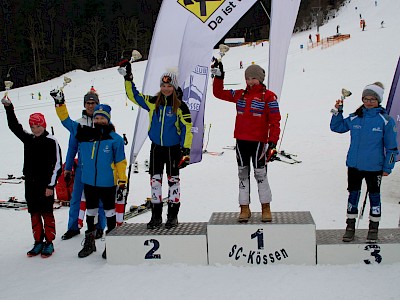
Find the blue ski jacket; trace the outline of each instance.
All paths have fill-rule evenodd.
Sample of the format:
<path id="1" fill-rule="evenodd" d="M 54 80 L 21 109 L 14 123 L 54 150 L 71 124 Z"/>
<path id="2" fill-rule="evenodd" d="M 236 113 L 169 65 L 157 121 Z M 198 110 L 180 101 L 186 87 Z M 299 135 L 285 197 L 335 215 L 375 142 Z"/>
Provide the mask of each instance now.
<path id="1" fill-rule="evenodd" d="M 344 119 L 342 111 L 332 115 L 330 127 L 333 132 L 342 133 L 350 131 L 351 138 L 350 145 L 347 156 L 346 164 L 348 167 L 355 168 L 362 171 L 381 171 L 390 173 L 394 166 L 398 152 L 397 145 L 397 131 L 395 121 L 389 116 L 384 108 L 380 107 L 368 109 L 362 106 L 362 115 L 361 117 L 353 113 Z"/>
<path id="2" fill-rule="evenodd" d="M 78 150 L 79 143 L 75 136 L 71 134 L 69 140 L 68 149 L 66 157 L 65 170 L 71 171 L 73 167 L 76 154 L 78 153 L 78 167 L 80 164 L 80 156 Z M 76 120 L 79 124 L 86 126 L 93 127 L 93 117 L 91 117 L 86 114 L 86 110 L 82 110 L 82 117 Z"/>
<path id="3" fill-rule="evenodd" d="M 92 128 L 87 126 L 83 126 L 70 118 L 67 110 L 66 105 L 59 105 L 56 109 L 57 114 L 65 128 L 69 130 L 71 134 L 75 136 L 79 142 L 80 162 L 82 173 L 81 181 L 85 184 L 100 187 L 110 187 L 115 186 L 120 182 L 126 182 L 126 168 L 127 164 L 124 149 L 124 143 L 122 137 L 113 131 L 111 125 L 100 128 Z"/>
<path id="4" fill-rule="evenodd" d="M 148 134 L 151 141 L 157 145 L 170 147 L 178 144 L 183 148 L 191 149 L 192 140 L 192 134 L 191 130 L 192 126 L 190 111 L 186 104 L 182 101 L 180 106 L 176 114 L 173 112 L 172 101 L 171 97 L 166 97 L 166 105 L 160 105 L 157 111 L 155 103 L 156 96 L 143 95 L 136 89 L 135 84 L 131 81 L 125 81 L 125 88 L 127 96 L 131 101 L 148 111 L 150 123 L 149 125 Z"/>

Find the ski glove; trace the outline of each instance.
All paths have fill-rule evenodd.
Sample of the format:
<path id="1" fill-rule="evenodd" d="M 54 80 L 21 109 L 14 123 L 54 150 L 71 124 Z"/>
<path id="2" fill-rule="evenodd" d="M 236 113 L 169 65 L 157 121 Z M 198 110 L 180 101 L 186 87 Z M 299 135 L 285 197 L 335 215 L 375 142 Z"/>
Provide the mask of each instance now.
<path id="1" fill-rule="evenodd" d="M 272 142 L 268 142 L 268 147 L 266 153 L 266 160 L 267 162 L 274 161 L 276 158 L 277 160 L 277 155 L 276 144 Z"/>
<path id="2" fill-rule="evenodd" d="M 2 98 L 1 102 L 3 105 L 8 106 L 11 104 L 11 101 L 7 95 L 6 95 Z"/>
<path id="3" fill-rule="evenodd" d="M 119 65 L 118 72 L 123 76 L 126 81 L 131 81 L 133 80 L 133 76 L 132 72 L 131 63 L 126 59 L 125 59 L 119 63 Z"/>
<path id="4" fill-rule="evenodd" d="M 118 184 L 117 191 L 117 202 L 121 202 L 125 198 L 126 190 L 125 182 L 120 181 Z"/>
<path id="5" fill-rule="evenodd" d="M 221 61 L 215 60 L 215 61 L 211 66 L 211 72 L 213 76 L 219 79 L 224 79 L 224 72 L 223 65 Z"/>
<path id="6" fill-rule="evenodd" d="M 181 151 L 181 157 L 180 161 L 178 165 L 178 168 L 182 169 L 183 168 L 190 164 L 190 149 L 186 148 L 182 148 Z"/>
<path id="7" fill-rule="evenodd" d="M 64 95 L 62 90 L 57 89 L 53 89 L 50 93 L 51 97 L 53 98 L 56 105 L 64 104 L 65 102 L 65 100 Z"/>
<path id="8" fill-rule="evenodd" d="M 72 172 L 68 170 L 64 170 L 64 180 L 67 186 L 69 186 L 70 183 L 72 178 Z"/>

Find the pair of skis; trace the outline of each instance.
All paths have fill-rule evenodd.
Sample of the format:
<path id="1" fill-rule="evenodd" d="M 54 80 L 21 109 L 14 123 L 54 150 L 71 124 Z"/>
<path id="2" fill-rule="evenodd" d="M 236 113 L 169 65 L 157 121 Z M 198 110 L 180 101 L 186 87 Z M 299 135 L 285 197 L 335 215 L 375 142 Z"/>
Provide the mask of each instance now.
<path id="1" fill-rule="evenodd" d="M 129 210 L 129 211 L 124 213 L 124 221 L 128 220 L 132 218 L 147 212 L 150 211 L 151 211 L 151 199 L 149 196 L 144 203 L 138 206 L 134 205 L 131 206 Z M 162 199 L 163 206 L 167 205 L 168 199 L 168 197 L 166 197 Z"/>
<path id="2" fill-rule="evenodd" d="M 280 162 L 286 163 L 289 164 L 295 164 L 302 163 L 302 161 L 298 160 L 295 158 L 293 158 L 298 156 L 294 154 L 287 153 L 283 150 L 282 150 L 277 153 L 277 157 L 274 159 Z"/>
<path id="3" fill-rule="evenodd" d="M 277 153 L 277 157 L 274 159 L 277 161 L 288 164 L 296 164 L 301 163 L 303 162 L 297 159 L 297 155 L 295 154 L 288 153 L 283 150 L 282 150 Z M 236 150 L 236 146 L 226 146 L 222 149 Z"/>
<path id="4" fill-rule="evenodd" d="M 0 208 L 7 209 L 21 210 L 25 210 L 29 207 L 27 207 L 27 203 L 24 201 L 17 201 L 19 200 L 15 197 L 9 197 L 9 199 L 7 200 L 0 200 Z"/>
<path id="5" fill-rule="evenodd" d="M 19 184 L 23 182 L 24 178 L 24 176 L 18 177 L 16 177 L 11 174 L 12 175 L 7 175 L 7 177 L 0 177 L 0 184 L 4 183 L 11 184 Z"/>

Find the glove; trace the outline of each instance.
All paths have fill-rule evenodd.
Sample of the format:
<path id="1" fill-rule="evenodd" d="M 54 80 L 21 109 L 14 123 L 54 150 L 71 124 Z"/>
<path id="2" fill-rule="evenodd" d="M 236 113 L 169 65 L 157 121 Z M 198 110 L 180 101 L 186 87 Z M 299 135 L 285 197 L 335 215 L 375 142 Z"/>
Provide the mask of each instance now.
<path id="1" fill-rule="evenodd" d="M 5 106 L 9 106 L 11 103 L 11 101 L 7 95 L 6 95 L 2 98 L 1 103 Z"/>
<path id="2" fill-rule="evenodd" d="M 268 142 L 268 147 L 266 153 L 266 160 L 267 162 L 274 161 L 277 157 L 277 155 L 276 144 L 272 142 Z"/>
<path id="3" fill-rule="evenodd" d="M 117 191 L 117 202 L 120 202 L 124 200 L 126 188 L 125 189 L 125 185 L 121 186 L 122 185 L 118 186 Z"/>
<path id="4" fill-rule="evenodd" d="M 53 98 L 56 105 L 64 104 L 65 102 L 65 100 L 64 95 L 62 90 L 57 89 L 53 89 L 50 93 L 51 97 Z"/>
<path id="5" fill-rule="evenodd" d="M 184 99 L 183 98 L 183 92 L 181 88 L 179 86 L 177 90 L 176 89 L 177 98 L 180 100 Z"/>
<path id="6" fill-rule="evenodd" d="M 117 202 L 120 202 L 124 200 L 126 192 L 126 188 L 125 183 L 124 181 L 119 181 L 117 189 Z"/>
<path id="7" fill-rule="evenodd" d="M 70 184 L 72 177 L 72 172 L 68 170 L 64 170 L 64 180 L 68 187 L 69 183 Z"/>
<path id="8" fill-rule="evenodd" d="M 220 79 L 224 79 L 224 72 L 223 65 L 221 61 L 215 60 L 215 61 L 211 66 L 211 72 L 213 76 Z"/>
<path id="9" fill-rule="evenodd" d="M 126 81 L 131 81 L 133 80 L 133 76 L 132 72 L 131 63 L 126 59 L 122 61 L 119 64 L 118 72 L 123 76 Z"/>
<path id="10" fill-rule="evenodd" d="M 180 161 L 178 165 L 178 168 L 182 169 L 183 168 L 190 164 L 190 149 L 186 148 L 182 148 L 181 153 L 182 155 Z"/>

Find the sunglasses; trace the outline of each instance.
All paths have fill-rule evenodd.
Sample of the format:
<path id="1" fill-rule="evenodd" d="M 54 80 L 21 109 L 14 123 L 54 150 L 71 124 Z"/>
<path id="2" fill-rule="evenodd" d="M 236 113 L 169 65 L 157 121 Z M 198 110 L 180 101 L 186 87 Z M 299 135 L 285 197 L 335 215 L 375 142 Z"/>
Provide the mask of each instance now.
<path id="1" fill-rule="evenodd" d="M 362 99 L 363 103 L 374 103 L 378 101 L 376 98 L 370 98 L 366 99 L 368 98 L 364 98 Z"/>

